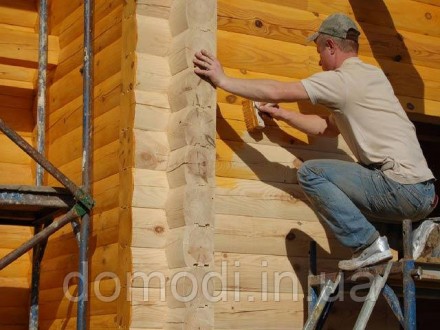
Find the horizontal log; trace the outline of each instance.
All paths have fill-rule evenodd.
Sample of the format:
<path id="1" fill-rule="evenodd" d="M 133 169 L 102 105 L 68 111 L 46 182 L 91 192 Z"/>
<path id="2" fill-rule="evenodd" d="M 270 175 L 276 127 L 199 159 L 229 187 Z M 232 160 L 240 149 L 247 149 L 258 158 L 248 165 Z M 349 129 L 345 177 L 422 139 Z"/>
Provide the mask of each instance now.
<path id="1" fill-rule="evenodd" d="M 0 163 L 0 183 L 3 184 L 25 184 L 23 185 L 30 184 L 35 184 L 33 179 L 34 175 L 31 169 L 31 165 L 25 165 L 6 163 Z"/>
<path id="2" fill-rule="evenodd" d="M 168 19 L 170 14 L 170 9 L 172 4 L 172 0 L 138 0 L 136 3 L 136 13 L 140 15 L 150 16 L 152 17 L 163 18 Z"/>
<path id="3" fill-rule="evenodd" d="M 223 177 L 238 178 L 256 180 L 267 182 L 297 183 L 296 173 L 304 161 L 312 159 L 336 159 L 348 161 L 354 161 L 350 156 L 339 153 L 326 152 L 310 150 L 304 148 L 286 147 L 282 148 L 275 146 L 256 143 L 245 143 L 241 141 L 216 140 L 216 176 Z"/>
<path id="4" fill-rule="evenodd" d="M 47 127 L 50 132 L 49 139 L 54 140 L 78 127 L 82 126 L 83 110 L 81 94 L 70 102 L 59 108 L 52 111 L 48 114 Z M 95 118 L 118 106 L 120 101 L 121 86 L 120 82 L 121 76 L 119 72 L 108 78 L 99 84 L 95 85 L 94 89 L 93 108 L 93 117 Z"/>
<path id="5" fill-rule="evenodd" d="M 49 90 L 51 109 L 55 110 L 64 106 L 81 95 L 82 95 L 82 85 L 83 79 L 80 71 L 82 64 L 53 82 Z M 95 53 L 94 60 L 94 85 L 96 86 L 121 71 L 121 58 L 120 60 L 121 39 L 119 39 L 99 52 Z"/>
<path id="6" fill-rule="evenodd" d="M 48 159 L 56 166 L 61 166 L 74 160 L 82 157 L 82 128 L 81 126 L 61 136 L 55 140 L 50 140 L 50 143 L 47 148 Z M 102 115 L 94 120 L 93 143 L 93 149 L 96 150 L 119 139 L 118 123 L 117 118 L 120 112 L 119 106 L 115 108 L 106 112 Z"/>
<path id="7" fill-rule="evenodd" d="M 169 68 L 168 61 L 166 57 L 152 55 L 144 53 L 137 53 L 138 60 L 137 61 L 136 82 L 135 89 L 137 90 L 160 93 L 166 93 L 168 89 L 170 83 L 171 75 Z"/>
<path id="8" fill-rule="evenodd" d="M 141 33 L 136 46 L 136 52 L 140 53 L 144 53 L 157 56 L 164 57 L 168 56 L 170 52 L 171 39 L 172 39 L 169 23 L 167 19 L 148 16 L 136 14 L 137 28 Z M 136 7 L 139 8 L 139 2 Z"/>
<path id="9" fill-rule="evenodd" d="M 169 87 L 169 99 L 172 112 L 176 112 L 187 107 L 200 107 L 206 109 L 215 109 L 216 94 L 209 82 L 203 80 L 194 73 L 192 68 L 188 69 L 180 72 L 172 77 Z"/>
<path id="10" fill-rule="evenodd" d="M 26 0 L 2 0 L 2 9 L 0 13 L 0 22 L 4 24 L 17 25 L 17 17 L 20 17 L 19 25 L 24 28 L 26 28 L 30 31 L 34 31 L 35 27 L 37 23 L 38 16 L 37 9 L 37 3 L 30 2 Z"/>
<path id="11" fill-rule="evenodd" d="M 166 239 L 169 229 L 166 217 L 164 210 L 156 209 L 132 207 L 133 222 L 132 247 L 149 248 L 164 248 L 166 244 Z"/>
<path id="12" fill-rule="evenodd" d="M 380 26 L 395 28 L 427 35 L 438 36 L 440 33 L 436 27 L 438 23 L 438 18 L 440 15 L 440 7 L 434 6 L 410 0 L 388 0 L 385 2 L 372 2 L 366 3 L 361 0 L 350 0 L 338 1 L 338 3 L 330 3 L 323 1 L 312 1 L 305 3 L 299 0 L 292 1 L 290 0 L 261 0 L 262 2 L 280 5 L 309 11 L 313 13 L 329 15 L 336 12 L 348 13 L 355 17 L 358 22 L 365 22 Z M 415 22 L 410 26 L 406 23 L 409 21 Z M 425 16 L 426 12 L 430 14 Z"/>
<path id="13" fill-rule="evenodd" d="M 60 48 L 63 48 L 77 38 L 83 33 L 84 11 L 83 2 L 75 0 L 71 2 L 68 6 L 60 6 L 57 4 L 52 4 L 53 24 L 51 27 L 54 34 L 60 36 Z M 97 1 L 94 7 L 94 21 L 98 23 L 110 15 L 112 11 L 117 7 L 120 12 L 123 1 L 121 0 L 109 0 L 107 1 Z"/>
<path id="14" fill-rule="evenodd" d="M 269 74 L 277 76 L 302 79 L 322 70 L 318 65 L 319 59 L 315 46 L 306 46 L 242 34 L 223 31 L 218 31 L 218 40 L 219 48 L 218 57 L 226 67 Z M 434 68 L 428 68 L 424 66 L 396 62 L 389 60 L 377 60 L 372 57 L 360 55 L 361 59 L 368 63 L 382 68 L 395 88 L 396 95 L 406 95 L 419 98 L 422 92 L 427 94 L 428 98 L 438 99 L 435 89 L 439 81 L 438 74 L 439 70 Z M 402 81 L 402 76 L 406 76 L 407 80 Z M 419 86 L 413 82 L 420 82 Z M 265 63 L 264 67 L 260 63 Z M 426 82 L 426 87 L 422 82 Z"/>
<path id="15" fill-rule="evenodd" d="M 104 17 L 95 19 L 93 38 L 93 45 L 95 54 L 99 52 L 119 39 L 122 33 L 122 3 L 118 0 L 107 1 L 113 11 L 107 11 Z M 83 64 L 84 58 L 84 37 L 82 33 L 75 36 L 67 36 L 63 35 L 61 41 L 63 45 L 60 50 L 59 63 L 53 79 L 56 81 L 76 68 Z M 76 24 L 77 26 L 82 28 L 83 22 L 83 10 L 81 10 L 81 16 Z M 66 39 L 72 39 L 73 39 L 66 43 Z M 101 1 L 99 5 L 100 8 L 103 3 Z M 100 16 L 100 12 L 94 14 Z M 119 2 L 119 5 L 114 4 Z"/>
<path id="16" fill-rule="evenodd" d="M 135 167 L 137 168 L 157 170 L 165 170 L 167 165 L 169 154 L 169 150 L 166 133 L 164 132 L 156 132 L 146 131 L 138 129 L 134 129 L 135 147 Z"/>
<path id="17" fill-rule="evenodd" d="M 168 164 L 167 175 L 170 187 L 173 188 L 186 184 L 188 185 L 187 192 L 189 193 L 192 188 L 202 187 L 206 186 L 210 187 L 214 187 L 214 179 L 215 171 L 214 167 L 215 163 L 215 159 L 214 148 L 211 146 L 205 147 L 197 145 L 198 146 L 188 146 L 172 151 L 169 158 Z"/>
<path id="18" fill-rule="evenodd" d="M 135 109 L 134 128 L 137 129 L 148 131 L 166 132 L 167 130 L 170 113 L 169 114 L 169 109 L 148 105 L 140 104 L 136 104 Z"/>
<path id="19" fill-rule="evenodd" d="M 215 213 L 222 214 L 252 216 L 257 216 L 265 218 L 287 219 L 303 221 L 314 221 L 318 220 L 317 216 L 305 201 L 305 198 L 299 186 L 294 184 L 278 183 L 268 183 L 252 180 L 246 180 L 230 178 L 222 178 L 218 177 L 217 182 L 215 200 Z"/>
<path id="20" fill-rule="evenodd" d="M 259 292 L 262 294 L 290 293 L 292 295 L 307 295 L 307 280 L 309 269 L 309 261 L 308 256 L 304 257 L 293 257 L 277 256 L 261 254 L 257 255 L 248 253 L 240 254 L 220 252 L 215 252 L 215 276 L 212 281 L 215 287 L 215 291 L 219 292 L 234 291 L 238 287 L 239 292 Z M 337 270 L 337 259 L 329 259 L 323 260 L 319 259 L 319 272 L 333 272 Z"/>
<path id="21" fill-rule="evenodd" d="M 170 230 L 167 240 L 166 254 L 169 268 L 175 268 L 190 267 L 194 265 L 203 266 L 210 265 L 213 261 L 214 242 L 213 239 L 214 231 L 212 227 L 208 226 L 200 227 L 198 224 L 190 226 L 186 226 Z"/>
<path id="22" fill-rule="evenodd" d="M 170 117 L 167 131 L 168 133 L 168 139 L 171 150 L 181 148 L 187 145 L 195 146 L 197 145 L 205 147 L 213 147 L 213 143 L 212 136 L 215 131 L 215 117 L 212 109 L 206 109 L 195 107 L 188 107 L 176 112 L 172 113 Z"/>
<path id="23" fill-rule="evenodd" d="M 212 0 L 194 0 L 190 1 L 186 0 L 176 0 L 172 3 L 170 17 L 169 19 L 172 35 L 175 36 L 190 28 L 193 29 L 197 29 L 215 31 L 217 18 L 216 1 Z"/>
<path id="24" fill-rule="evenodd" d="M 235 296 L 235 292 L 231 291 L 227 291 L 226 301 L 221 301 L 215 304 L 214 308 L 216 329 L 269 329 L 275 327 L 285 329 L 299 329 L 303 327 L 304 321 L 304 308 L 303 295 L 298 295 L 297 299 L 292 299 L 292 293 L 280 293 L 280 301 L 275 301 L 273 294 L 268 296 L 267 301 L 262 301 L 260 292 L 252 292 L 240 293 L 238 302 Z"/>
<path id="25" fill-rule="evenodd" d="M 0 52 L 0 63 L 17 66 L 22 66 L 30 68 L 38 68 L 38 34 L 33 32 L 23 31 L 17 30 L 9 26 L 0 26 L 0 41 L 2 45 Z M 52 67 L 58 64 L 59 48 L 58 39 L 56 36 L 48 35 L 48 66 Z"/>
<path id="26" fill-rule="evenodd" d="M 172 39 L 171 47 L 169 55 L 169 61 L 171 72 L 173 75 L 186 69 L 194 67 L 193 60 L 195 52 L 204 49 L 212 53 L 216 54 L 215 43 L 215 32 L 195 29 L 188 29 Z"/>
<path id="27" fill-rule="evenodd" d="M 215 241 L 215 248 L 217 252 L 244 253 L 255 255 L 272 255 L 300 257 L 308 257 L 309 244 L 313 239 L 317 244 L 317 254 L 320 259 L 346 258 L 350 256 L 351 251 L 340 244 L 329 230 L 319 221 L 303 221 L 283 219 L 274 219 L 255 216 L 251 217 L 235 215 L 230 215 L 216 214 Z"/>
<path id="28" fill-rule="evenodd" d="M 155 107 L 163 109 L 170 109 L 170 107 L 168 99 L 168 94 L 165 92 L 145 91 L 137 89 L 135 89 L 135 100 L 137 104 L 138 104 Z"/>
<path id="29" fill-rule="evenodd" d="M 219 4 L 219 29 L 227 31 L 251 35 L 305 45 L 308 43 L 306 37 L 316 31 L 327 15 L 316 15 L 312 12 L 282 5 L 268 3 L 252 0 L 245 0 L 232 3 L 222 0 Z M 394 26 L 379 26 L 362 20 L 358 25 L 361 31 L 360 40 L 360 55 L 391 60 L 399 58 L 399 62 L 431 67 L 440 68 L 440 62 L 439 51 L 430 45 L 435 44 L 436 36 L 428 36 L 424 33 L 416 33 L 407 31 L 407 26 L 403 29 L 396 30 Z"/>
<path id="30" fill-rule="evenodd" d="M 21 67 L 10 65 L 0 64 L 0 76 L 1 76 L 0 80 L 1 86 L 7 86 L 11 88 L 27 90 L 35 88 L 36 84 L 36 69 L 32 68 Z"/>
<path id="31" fill-rule="evenodd" d="M 200 186 L 183 185 L 176 188 L 170 189 L 165 206 L 165 207 L 169 228 L 177 228 L 185 225 L 192 226 L 195 224 L 202 226 L 213 226 L 214 216 L 213 206 L 214 202 L 214 189 L 208 185 Z"/>
<path id="32" fill-rule="evenodd" d="M 119 328 L 119 325 L 116 320 L 118 315 L 116 313 L 110 314 L 98 315 L 94 315 L 93 310 L 88 320 L 88 327 L 95 329 L 108 329 L 115 330 Z M 53 319 L 39 322 L 40 326 L 45 329 L 52 327 L 57 328 L 74 329 L 77 325 L 77 319 L 75 315 L 58 319 Z"/>

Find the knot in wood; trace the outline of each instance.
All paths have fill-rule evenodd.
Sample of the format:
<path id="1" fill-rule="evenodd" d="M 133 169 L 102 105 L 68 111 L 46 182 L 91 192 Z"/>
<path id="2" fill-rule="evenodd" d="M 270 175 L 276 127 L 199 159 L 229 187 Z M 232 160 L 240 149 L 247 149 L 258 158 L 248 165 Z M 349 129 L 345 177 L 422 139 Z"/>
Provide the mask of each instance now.
<path id="1" fill-rule="evenodd" d="M 410 110 L 414 110 L 415 108 L 414 104 L 413 104 L 409 102 L 406 104 L 407 109 Z"/>
<path id="2" fill-rule="evenodd" d="M 402 60 L 402 56 L 399 54 L 400 55 L 396 55 L 394 58 L 394 61 L 399 62 Z"/>
<path id="3" fill-rule="evenodd" d="M 430 12 L 426 12 L 425 14 L 425 18 L 428 20 L 431 20 L 432 18 L 432 14 Z"/>
<path id="4" fill-rule="evenodd" d="M 262 28 L 263 26 L 263 22 L 261 20 L 257 19 L 255 21 L 255 26 L 258 28 Z"/>
<path id="5" fill-rule="evenodd" d="M 155 226 L 154 229 L 155 233 L 160 234 L 162 234 L 164 232 L 164 228 L 161 226 Z"/>

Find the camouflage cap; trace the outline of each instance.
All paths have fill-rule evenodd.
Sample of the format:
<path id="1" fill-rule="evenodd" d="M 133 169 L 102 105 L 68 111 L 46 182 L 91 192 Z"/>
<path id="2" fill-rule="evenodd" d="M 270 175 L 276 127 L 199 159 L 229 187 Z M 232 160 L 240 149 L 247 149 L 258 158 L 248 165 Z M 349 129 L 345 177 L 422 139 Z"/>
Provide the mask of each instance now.
<path id="1" fill-rule="evenodd" d="M 336 13 L 329 16 L 323 21 L 318 31 L 312 35 L 307 38 L 308 41 L 314 41 L 318 38 L 319 34 L 324 34 L 344 39 L 349 39 L 357 42 L 360 32 L 353 20 L 349 17 L 344 14 L 340 13 Z"/>

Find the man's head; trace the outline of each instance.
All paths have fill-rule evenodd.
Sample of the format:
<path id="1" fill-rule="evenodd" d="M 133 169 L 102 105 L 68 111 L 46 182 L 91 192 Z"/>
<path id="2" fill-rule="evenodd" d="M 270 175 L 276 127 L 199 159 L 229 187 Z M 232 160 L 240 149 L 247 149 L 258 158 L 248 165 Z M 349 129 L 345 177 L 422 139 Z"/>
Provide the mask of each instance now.
<path id="1" fill-rule="evenodd" d="M 360 33 L 355 23 L 347 16 L 340 13 L 339 13 L 328 16 L 322 23 L 318 31 L 308 38 L 309 41 L 314 41 L 317 46 L 317 50 L 320 55 L 320 64 L 324 70 L 334 70 L 342 63 L 340 60 L 357 54 L 359 46 L 358 39 Z"/>

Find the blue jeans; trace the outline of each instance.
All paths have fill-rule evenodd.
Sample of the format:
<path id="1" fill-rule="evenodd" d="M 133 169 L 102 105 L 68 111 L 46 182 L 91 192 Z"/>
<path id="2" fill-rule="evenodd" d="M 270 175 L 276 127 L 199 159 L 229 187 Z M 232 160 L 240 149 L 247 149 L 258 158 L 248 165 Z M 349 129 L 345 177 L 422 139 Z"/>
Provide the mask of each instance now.
<path id="1" fill-rule="evenodd" d="M 304 163 L 297 173 L 299 183 L 317 213 L 333 232 L 338 240 L 344 245 L 353 249 L 361 249 L 371 244 L 380 235 L 370 221 L 398 222 L 404 219 L 419 220 L 427 216 L 433 209 L 432 204 L 435 194 L 433 181 L 414 184 L 401 184 L 392 180 L 377 169 L 371 169 L 356 163 L 337 160 L 309 160 Z"/>

